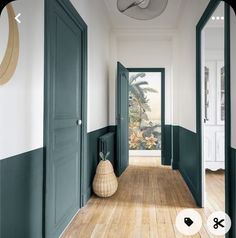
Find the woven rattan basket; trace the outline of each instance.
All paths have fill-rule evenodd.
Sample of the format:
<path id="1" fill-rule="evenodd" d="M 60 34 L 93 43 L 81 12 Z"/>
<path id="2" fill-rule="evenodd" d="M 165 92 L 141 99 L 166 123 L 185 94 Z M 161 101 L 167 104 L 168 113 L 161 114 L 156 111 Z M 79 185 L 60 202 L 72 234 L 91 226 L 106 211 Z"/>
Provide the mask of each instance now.
<path id="1" fill-rule="evenodd" d="M 95 176 L 93 182 L 93 189 L 94 193 L 100 197 L 109 197 L 113 195 L 117 190 L 118 186 L 118 182 L 112 166 L 112 165 L 109 160 L 101 160 L 97 167 Z"/>

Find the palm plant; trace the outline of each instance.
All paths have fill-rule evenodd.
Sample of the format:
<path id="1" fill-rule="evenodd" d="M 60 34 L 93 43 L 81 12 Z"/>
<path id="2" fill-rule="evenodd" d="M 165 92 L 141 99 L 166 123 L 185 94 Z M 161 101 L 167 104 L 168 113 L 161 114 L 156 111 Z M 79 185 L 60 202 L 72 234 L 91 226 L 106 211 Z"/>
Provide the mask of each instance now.
<path id="1" fill-rule="evenodd" d="M 149 105 L 148 104 L 149 100 L 147 98 L 145 94 L 148 92 L 156 93 L 158 92 L 154 89 L 149 87 L 143 87 L 144 85 L 148 85 L 148 81 L 137 81 L 138 78 L 143 78 L 147 75 L 144 73 L 138 73 L 136 74 L 131 76 L 129 80 L 129 95 L 130 115 L 130 121 L 134 121 L 138 119 L 140 123 L 142 119 L 148 121 L 148 117 L 146 113 L 147 111 L 151 111 L 151 109 Z"/>
<path id="2" fill-rule="evenodd" d="M 143 78 L 147 75 L 144 73 L 138 73 L 131 76 L 129 80 L 129 136 L 129 145 L 130 149 L 155 149 L 158 143 L 159 139 L 159 134 L 156 130 L 159 126 L 150 122 L 145 126 L 141 125 L 143 120 L 147 122 L 150 121 L 146 112 L 151 111 L 149 104 L 149 100 L 146 94 L 149 92 L 154 93 L 158 93 L 155 89 L 148 87 L 148 82 L 144 80 L 140 80 L 140 78 Z"/>

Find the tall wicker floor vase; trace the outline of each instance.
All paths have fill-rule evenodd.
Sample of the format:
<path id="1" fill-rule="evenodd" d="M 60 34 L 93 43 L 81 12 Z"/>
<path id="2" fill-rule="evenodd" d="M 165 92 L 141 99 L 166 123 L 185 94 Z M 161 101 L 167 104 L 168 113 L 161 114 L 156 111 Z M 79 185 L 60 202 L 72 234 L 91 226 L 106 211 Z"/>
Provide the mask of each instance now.
<path id="1" fill-rule="evenodd" d="M 116 176 L 114 172 L 113 167 L 109 160 L 101 160 L 98 165 L 97 167 L 95 176 L 93 182 L 93 190 L 96 195 L 100 197 L 109 197 L 113 195 L 117 190 L 118 186 L 118 182 Z"/>

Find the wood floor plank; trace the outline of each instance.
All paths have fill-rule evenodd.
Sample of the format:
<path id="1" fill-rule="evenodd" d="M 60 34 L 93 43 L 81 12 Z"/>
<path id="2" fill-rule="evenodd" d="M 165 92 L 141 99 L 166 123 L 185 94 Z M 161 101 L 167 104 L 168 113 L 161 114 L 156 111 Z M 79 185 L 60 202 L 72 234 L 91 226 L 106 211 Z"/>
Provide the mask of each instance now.
<path id="1" fill-rule="evenodd" d="M 106 199 L 102 199 L 95 196 L 92 197 L 87 204 L 77 215 L 62 236 L 62 238 L 159 238 L 185 238 L 177 229 L 175 225 L 175 220 L 177 215 L 182 209 L 189 208 L 196 209 L 201 215 L 203 219 L 203 225 L 199 233 L 193 236 L 195 238 L 201 237 L 206 238 L 210 238 L 215 237 L 208 231 L 206 223 L 208 216 L 216 210 L 224 210 L 224 171 L 214 172 L 206 171 L 206 178 L 207 200 L 205 209 L 197 208 L 196 204 L 187 186 L 179 172 L 172 170 L 169 166 L 160 166 L 160 158 L 148 157 L 134 157 L 130 159 L 130 165 L 119 179 L 119 185 L 117 193 L 111 197 Z"/>

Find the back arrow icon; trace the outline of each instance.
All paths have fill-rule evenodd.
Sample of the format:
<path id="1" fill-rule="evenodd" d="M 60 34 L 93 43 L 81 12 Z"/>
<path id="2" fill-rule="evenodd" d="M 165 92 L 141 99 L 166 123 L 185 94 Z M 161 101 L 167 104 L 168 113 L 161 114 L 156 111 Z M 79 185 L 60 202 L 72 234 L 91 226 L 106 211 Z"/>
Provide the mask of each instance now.
<path id="1" fill-rule="evenodd" d="M 21 23 L 21 20 L 20 22 L 19 18 L 21 15 L 21 13 L 19 13 L 15 18 L 15 20 L 19 23 Z"/>

